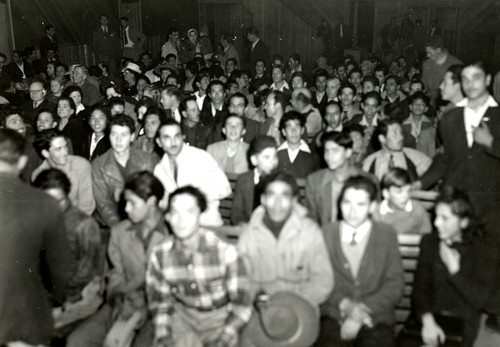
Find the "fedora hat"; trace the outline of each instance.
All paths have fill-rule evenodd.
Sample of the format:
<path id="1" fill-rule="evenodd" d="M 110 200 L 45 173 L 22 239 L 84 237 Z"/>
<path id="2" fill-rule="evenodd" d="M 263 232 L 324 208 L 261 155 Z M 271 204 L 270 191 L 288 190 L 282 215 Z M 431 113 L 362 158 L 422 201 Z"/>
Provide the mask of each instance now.
<path id="1" fill-rule="evenodd" d="M 130 62 L 128 62 L 126 66 L 120 71 L 123 72 L 128 69 L 129 70 L 134 72 L 138 74 L 141 74 L 142 72 L 140 66 L 138 64 Z"/>
<path id="2" fill-rule="evenodd" d="M 268 302 L 264 304 L 258 304 L 258 308 L 254 312 L 248 324 L 244 330 L 243 334 L 256 345 L 260 347 L 298 347 L 311 346 L 317 339 L 319 332 L 319 316 L 314 306 L 303 298 L 291 292 L 284 291 L 273 294 Z"/>
<path id="3" fill-rule="evenodd" d="M 158 76 L 161 76 L 161 71 L 164 70 L 168 70 L 172 73 L 179 75 L 179 70 L 175 67 L 170 64 L 166 63 L 162 64 L 160 64 L 155 67 L 153 71 L 154 74 Z"/>

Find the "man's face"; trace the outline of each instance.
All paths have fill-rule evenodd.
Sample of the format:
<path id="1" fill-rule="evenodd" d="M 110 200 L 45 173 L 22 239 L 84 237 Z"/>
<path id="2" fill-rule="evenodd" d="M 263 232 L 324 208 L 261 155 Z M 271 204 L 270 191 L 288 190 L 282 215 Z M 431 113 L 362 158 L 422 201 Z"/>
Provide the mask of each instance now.
<path id="1" fill-rule="evenodd" d="M 355 67 L 355 65 L 351 63 L 350 63 L 346 65 L 346 75 L 350 75 L 349 74 Z"/>
<path id="2" fill-rule="evenodd" d="M 46 92 L 41 83 L 37 82 L 30 84 L 30 97 L 32 101 L 37 102 L 43 101 L 46 94 Z"/>
<path id="3" fill-rule="evenodd" d="M 374 85 L 371 81 L 366 81 L 364 82 L 363 83 L 363 94 L 366 94 L 373 91 L 376 91 L 376 89 Z"/>
<path id="4" fill-rule="evenodd" d="M 196 198 L 190 194 L 184 193 L 174 197 L 170 203 L 169 210 L 166 215 L 166 218 L 170 225 L 176 237 L 182 240 L 186 240 L 193 236 L 198 232 L 200 220 L 201 211 L 198 205 Z"/>
<path id="5" fill-rule="evenodd" d="M 21 59 L 20 58 L 19 54 L 16 51 L 14 54 L 13 52 L 12 61 L 15 63 L 19 63 Z"/>
<path id="6" fill-rule="evenodd" d="M 344 147 L 332 141 L 328 141 L 325 143 L 324 154 L 324 158 L 327 165 L 329 169 L 333 171 L 337 170 L 347 164 L 348 160 L 352 154 L 352 150 Z"/>
<path id="7" fill-rule="evenodd" d="M 43 112 L 38 115 L 36 125 L 39 132 L 43 130 L 55 128 L 56 124 L 56 123 L 53 116 L 50 112 Z"/>
<path id="8" fill-rule="evenodd" d="M 100 110 L 96 109 L 92 113 L 89 119 L 89 124 L 91 128 L 94 133 L 102 134 L 106 130 L 107 122 L 107 118 L 105 114 Z"/>
<path id="9" fill-rule="evenodd" d="M 422 91 L 423 89 L 422 85 L 419 81 L 418 83 L 411 83 L 409 87 L 409 93 L 407 93 L 411 96 L 413 95 L 418 91 Z"/>
<path id="10" fill-rule="evenodd" d="M 118 114 L 124 114 L 125 109 L 124 105 L 119 104 L 115 104 L 111 107 L 110 112 L 111 116 L 114 116 Z"/>
<path id="11" fill-rule="evenodd" d="M 184 137 L 181 131 L 180 126 L 176 125 L 170 125 L 161 127 L 158 131 L 157 143 L 168 156 L 173 157 L 177 156 L 181 150 L 184 142 Z"/>
<path id="12" fill-rule="evenodd" d="M 385 89 L 388 95 L 394 95 L 397 93 L 398 85 L 394 79 L 392 78 L 391 78 L 387 80 L 385 84 Z"/>
<path id="13" fill-rule="evenodd" d="M 341 119 L 341 112 L 338 106 L 333 104 L 326 107 L 325 112 L 325 121 L 327 122 L 328 126 L 334 129 L 338 127 L 340 125 Z"/>
<path id="14" fill-rule="evenodd" d="M 326 93 L 329 99 L 333 99 L 337 97 L 339 88 L 340 88 L 340 80 L 337 78 L 333 78 L 335 79 L 331 79 L 326 82 Z"/>
<path id="15" fill-rule="evenodd" d="M 399 72 L 399 65 L 397 61 L 393 61 L 392 63 L 391 61 L 389 68 L 389 72 L 394 75 L 397 75 Z"/>
<path id="16" fill-rule="evenodd" d="M 354 98 L 354 91 L 350 88 L 343 88 L 340 96 L 340 100 L 343 106 L 351 106 L 353 102 Z"/>
<path id="17" fill-rule="evenodd" d="M 73 71 L 72 77 L 75 84 L 79 84 L 83 82 L 86 77 L 86 76 L 84 73 L 82 68 L 80 67 L 76 67 Z"/>
<path id="18" fill-rule="evenodd" d="M 244 126 L 243 122 L 244 122 L 242 118 L 238 116 L 239 117 L 232 116 L 226 120 L 224 127 L 222 130 L 226 137 L 228 141 L 238 141 L 241 139 L 245 132 Z"/>
<path id="19" fill-rule="evenodd" d="M 47 30 L 47 34 L 52 37 L 54 36 L 56 31 L 55 32 L 55 28 L 50 28 L 52 29 Z"/>
<path id="20" fill-rule="evenodd" d="M 279 106 L 275 101 L 274 95 L 272 94 L 271 94 L 267 96 L 265 106 L 265 110 L 267 117 L 273 117 L 276 113 L 277 107 L 279 107 Z"/>
<path id="21" fill-rule="evenodd" d="M 174 42 L 177 42 L 179 37 L 179 33 L 178 32 L 174 32 L 169 35 L 169 39 Z"/>
<path id="22" fill-rule="evenodd" d="M 382 143 L 383 147 L 392 152 L 402 151 L 403 147 L 403 133 L 402 128 L 400 124 L 392 124 L 388 126 L 387 134 L 385 137 L 385 143 Z M 383 138 L 385 136 L 379 135 Z"/>
<path id="23" fill-rule="evenodd" d="M 227 75 L 228 74 L 229 74 L 234 71 L 235 67 L 234 61 L 232 60 L 228 60 L 226 63 L 225 67 Z"/>
<path id="24" fill-rule="evenodd" d="M 352 73 L 349 79 L 349 82 L 353 84 L 355 87 L 359 87 L 361 84 L 361 80 L 362 76 L 361 75 L 359 72 Z"/>
<path id="25" fill-rule="evenodd" d="M 461 238 L 462 230 L 468 226 L 469 222 L 468 218 L 461 218 L 455 213 L 450 205 L 445 203 L 438 203 L 436 207 L 436 216 L 434 224 L 438 232 L 439 238 L 442 240 L 450 242 L 452 241 L 456 241 Z"/>
<path id="26" fill-rule="evenodd" d="M 327 78 L 323 76 L 320 76 L 316 78 L 315 85 L 317 91 L 321 93 L 325 92 L 326 88 L 326 86 Z"/>
<path id="27" fill-rule="evenodd" d="M 411 197 L 411 185 L 406 185 L 401 187 L 395 186 L 391 186 L 387 189 L 383 189 L 383 195 L 385 199 L 389 200 L 391 204 L 395 207 L 400 210 L 404 210 L 407 204 Z"/>
<path id="28" fill-rule="evenodd" d="M 274 83 L 278 83 L 282 81 L 283 79 L 283 73 L 280 68 L 273 68 L 272 73 L 272 79 Z"/>
<path id="29" fill-rule="evenodd" d="M 294 90 L 300 88 L 304 88 L 305 86 L 305 84 L 302 78 L 303 77 L 297 76 L 292 79 L 292 90 Z"/>
<path id="30" fill-rule="evenodd" d="M 256 75 L 262 75 L 264 72 L 266 68 L 264 62 L 260 61 L 256 63 L 255 68 Z"/>
<path id="31" fill-rule="evenodd" d="M 26 126 L 23 120 L 19 114 L 13 114 L 8 116 L 5 123 L 5 127 L 8 129 L 12 129 L 12 130 L 16 131 L 23 136 L 25 135 L 26 131 Z"/>
<path id="32" fill-rule="evenodd" d="M 146 201 L 131 190 L 124 190 L 125 207 L 125 211 L 128 217 L 133 224 L 137 224 L 145 220 L 149 214 L 150 206 Z"/>
<path id="33" fill-rule="evenodd" d="M 253 43 L 257 39 L 256 35 L 248 33 L 247 35 L 247 39 L 251 42 Z"/>
<path id="34" fill-rule="evenodd" d="M 110 130 L 110 135 L 109 135 L 111 146 L 114 152 L 120 154 L 125 152 L 130 149 L 130 145 L 133 140 L 133 135 L 130 129 L 126 126 L 117 125 L 113 125 Z"/>
<path id="35" fill-rule="evenodd" d="M 353 227 L 357 228 L 363 224 L 368 219 L 370 214 L 374 209 L 374 202 L 370 201 L 369 195 L 367 191 L 351 187 L 345 190 L 340 203 L 340 208 L 344 222 Z"/>
<path id="36" fill-rule="evenodd" d="M 462 85 L 464 92 L 468 99 L 474 100 L 485 95 L 488 91 L 487 89 L 490 84 L 491 80 L 491 75 L 486 75 L 484 71 L 478 67 L 474 66 L 466 66 L 462 71 L 461 75 Z"/>
<path id="37" fill-rule="evenodd" d="M 124 20 L 120 20 L 120 24 L 123 29 L 125 29 L 128 25 L 128 21 Z"/>
<path id="38" fill-rule="evenodd" d="M 283 222 L 289 217 L 296 199 L 293 194 L 292 188 L 287 183 L 280 181 L 274 181 L 267 186 L 261 197 L 261 204 L 265 209 L 270 218 L 274 222 Z"/>
<path id="39" fill-rule="evenodd" d="M 373 98 L 368 98 L 363 102 L 362 106 L 364 113 L 365 117 L 371 118 L 375 116 L 379 111 L 380 110 L 380 106 L 377 99 Z"/>
<path id="40" fill-rule="evenodd" d="M 52 139 L 51 144 L 49 150 L 43 150 L 42 155 L 48 160 L 51 165 L 62 166 L 66 165 L 68 158 L 68 149 L 67 140 L 63 137 L 57 137 Z"/>
<path id="41" fill-rule="evenodd" d="M 239 87 L 238 83 L 230 83 L 229 88 L 230 89 L 226 89 L 226 95 L 227 97 L 231 97 L 231 96 L 239 91 Z"/>
<path id="42" fill-rule="evenodd" d="M 382 71 L 375 71 L 375 77 L 379 80 L 379 84 L 382 85 L 384 83 L 385 77 L 384 72 Z"/>
<path id="43" fill-rule="evenodd" d="M 103 26 L 107 26 L 108 24 L 108 17 L 104 16 L 101 16 L 100 19 L 100 25 Z"/>
<path id="44" fill-rule="evenodd" d="M 159 115 L 153 114 L 151 114 L 146 117 L 144 124 L 145 132 L 146 137 L 149 139 L 153 139 L 155 136 L 157 131 L 160 124 L 160 119 Z"/>
<path id="45" fill-rule="evenodd" d="M 209 77 L 203 77 L 197 85 L 200 91 L 206 92 L 208 85 L 210 82 L 210 81 Z"/>
<path id="46" fill-rule="evenodd" d="M 268 147 L 259 153 L 252 155 L 250 159 L 253 165 L 257 168 L 261 175 L 266 175 L 271 173 L 277 167 L 278 163 L 277 149 L 274 147 Z"/>
<path id="47" fill-rule="evenodd" d="M 424 114 L 427 110 L 427 106 L 423 99 L 415 99 L 410 105 L 410 110 L 413 115 L 420 116 Z"/>
<path id="48" fill-rule="evenodd" d="M 289 58 L 288 63 L 288 64 L 290 68 L 290 69 L 294 69 L 297 68 L 299 63 L 295 59 L 291 58 Z"/>
<path id="49" fill-rule="evenodd" d="M 432 60 L 435 61 L 437 60 L 441 51 L 441 49 L 440 48 L 426 47 L 425 48 L 427 57 Z"/>
<path id="50" fill-rule="evenodd" d="M 337 74 L 340 79 L 344 79 L 346 75 L 346 70 L 345 66 L 342 65 L 337 68 Z"/>
<path id="51" fill-rule="evenodd" d="M 303 128 L 299 120 L 291 120 L 286 122 L 285 127 L 282 132 L 285 138 L 289 144 L 296 145 L 300 143 L 301 138 L 304 133 L 305 129 Z"/>
<path id="52" fill-rule="evenodd" d="M 188 100 L 186 106 L 186 111 L 183 112 L 183 116 L 189 121 L 193 123 L 199 123 L 200 119 L 200 112 L 196 101 L 194 100 Z"/>
<path id="53" fill-rule="evenodd" d="M 225 94 L 224 87 L 221 85 L 212 85 L 209 96 L 214 104 L 221 104 L 224 102 Z"/>
<path id="54" fill-rule="evenodd" d="M 461 86 L 460 82 L 454 82 L 452 77 L 452 73 L 447 71 L 439 87 L 441 92 L 442 99 L 446 101 L 450 101 L 451 100 L 456 96 L 461 94 Z"/>
<path id="55" fill-rule="evenodd" d="M 164 109 L 169 109 L 172 107 L 173 103 L 173 97 L 169 95 L 168 95 L 167 91 L 162 91 L 161 94 L 160 102 Z"/>
<path id="56" fill-rule="evenodd" d="M 150 54 L 144 54 L 141 59 L 142 64 L 146 67 L 150 67 L 148 66 L 150 65 L 152 61 L 151 56 L 148 55 Z"/>
<path id="57" fill-rule="evenodd" d="M 236 97 L 232 96 L 229 102 L 228 109 L 229 113 L 239 115 L 237 116 L 244 117 L 245 115 L 246 108 L 245 104 L 245 100 L 241 97 Z"/>

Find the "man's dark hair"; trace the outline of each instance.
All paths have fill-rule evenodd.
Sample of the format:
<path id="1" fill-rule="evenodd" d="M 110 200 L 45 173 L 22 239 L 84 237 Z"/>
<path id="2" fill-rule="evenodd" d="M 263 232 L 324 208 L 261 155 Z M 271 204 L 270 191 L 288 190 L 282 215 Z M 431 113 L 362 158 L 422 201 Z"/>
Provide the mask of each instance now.
<path id="1" fill-rule="evenodd" d="M 288 121 L 299 121 L 300 126 L 303 128 L 305 127 L 305 117 L 299 113 L 295 111 L 291 111 L 286 113 L 282 116 L 282 117 L 279 124 L 279 129 L 281 133 L 286 127 Z"/>
<path id="2" fill-rule="evenodd" d="M 84 97 L 82 91 L 80 87 L 75 85 L 71 85 L 67 87 L 63 90 L 62 97 L 69 97 L 74 91 L 79 92 L 80 96 Z"/>
<path id="3" fill-rule="evenodd" d="M 371 179 L 366 176 L 359 175 L 351 177 L 345 182 L 339 197 L 339 202 L 341 202 L 344 196 L 346 191 L 351 188 L 358 190 L 362 190 L 368 193 L 370 202 L 375 201 L 378 196 L 378 188 L 376 183 Z"/>
<path id="4" fill-rule="evenodd" d="M 23 116 L 23 112 L 22 108 L 8 104 L 4 105 L 0 105 L 0 127 L 4 127 L 6 126 L 6 122 L 9 117 L 16 114 L 20 115 L 21 117 Z"/>
<path id="5" fill-rule="evenodd" d="M 151 172 L 147 171 L 140 171 L 130 176 L 126 181 L 125 185 L 124 190 L 130 190 L 141 198 L 146 201 L 152 196 L 156 197 L 157 203 L 164 197 L 165 190 L 162 184 Z"/>
<path id="6" fill-rule="evenodd" d="M 15 131 L 11 129 L 6 129 L 0 128 L 0 162 L 6 163 L 10 165 L 14 165 L 18 162 L 20 157 L 23 155 L 25 147 L 25 141 L 22 135 Z"/>
<path id="7" fill-rule="evenodd" d="M 375 149 L 379 149 L 383 146 L 382 145 L 378 139 L 380 135 L 385 136 L 386 138 L 389 127 L 394 124 L 401 124 L 399 120 L 391 118 L 390 118 L 379 121 L 377 126 L 372 137 L 372 141 Z"/>
<path id="8" fill-rule="evenodd" d="M 71 183 L 67 175 L 60 170 L 55 168 L 51 168 L 43 171 L 37 176 L 33 183 L 33 186 L 45 190 L 54 188 L 56 189 L 60 189 L 64 192 L 66 196 L 68 196 L 71 188 Z"/>
<path id="9" fill-rule="evenodd" d="M 199 71 L 199 65 L 193 60 L 191 60 L 187 62 L 186 66 L 186 70 L 188 70 L 194 75 L 196 75 Z"/>
<path id="10" fill-rule="evenodd" d="M 276 142 L 274 138 L 269 136 L 264 135 L 260 135 L 253 139 L 250 144 L 248 151 L 248 157 L 259 154 L 267 148 L 276 148 Z"/>
<path id="11" fill-rule="evenodd" d="M 123 16 L 119 19 L 122 20 L 127 21 L 128 23 L 129 20 L 127 16 Z"/>
<path id="12" fill-rule="evenodd" d="M 176 86 L 172 86 L 171 85 L 164 87 L 161 91 L 162 93 L 165 92 L 170 96 L 174 96 L 178 101 L 181 101 L 182 97 L 182 91 L 178 88 Z"/>
<path id="13" fill-rule="evenodd" d="M 230 104 L 231 100 L 234 98 L 241 98 L 245 101 L 244 102 L 246 108 L 248 106 L 248 102 L 247 98 L 244 94 L 240 92 L 237 92 L 230 96 L 230 98 L 228 100 L 228 104 Z"/>
<path id="14" fill-rule="evenodd" d="M 422 80 L 418 79 L 412 79 L 410 82 L 410 86 L 414 84 L 420 84 L 422 86 L 422 90 L 425 90 L 425 85 Z"/>
<path id="15" fill-rule="evenodd" d="M 134 121 L 131 117 L 124 114 L 116 114 L 111 120 L 109 124 L 109 130 L 111 130 L 112 126 L 118 126 L 127 127 L 130 129 L 130 133 L 134 135 L 135 129 L 135 125 Z"/>
<path id="16" fill-rule="evenodd" d="M 492 74 L 491 73 L 489 67 L 485 61 L 483 60 L 473 60 L 468 62 L 463 65 L 462 70 L 468 67 L 476 67 L 483 71 L 485 74 L 486 75 Z"/>
<path id="17" fill-rule="evenodd" d="M 246 127 L 246 117 L 241 117 L 235 114 L 228 114 L 228 115 L 224 121 L 224 127 L 225 127 L 229 119 L 233 118 L 237 118 L 241 120 L 243 124 L 243 129 L 247 128 Z"/>
<path id="18" fill-rule="evenodd" d="M 356 87 L 351 83 L 347 81 L 341 84 L 338 91 L 338 94 L 341 95 L 343 90 L 347 88 L 352 90 L 354 95 L 356 95 L 357 91 Z"/>
<path id="19" fill-rule="evenodd" d="M 196 97 L 194 96 L 188 96 L 188 97 L 183 99 L 180 103 L 178 109 L 180 114 L 182 115 L 183 112 L 187 111 L 187 103 L 190 101 L 192 101 L 196 103 Z"/>
<path id="20" fill-rule="evenodd" d="M 299 188 L 295 177 L 288 173 L 280 171 L 277 171 L 265 176 L 262 179 L 262 189 L 264 195 L 267 189 L 272 183 L 277 182 L 281 182 L 287 184 L 290 188 L 292 192 L 292 197 L 297 197 L 299 194 Z"/>
<path id="21" fill-rule="evenodd" d="M 185 194 L 190 195 L 195 198 L 196 201 L 201 213 L 203 213 L 207 208 L 207 200 L 205 196 L 199 189 L 194 187 L 190 185 L 179 188 L 169 195 L 167 212 L 169 212 L 171 207 L 172 203 L 173 200 L 176 196 Z"/>
<path id="22" fill-rule="evenodd" d="M 393 79 L 396 83 L 398 85 L 402 84 L 401 83 L 401 79 L 397 76 L 392 74 L 385 77 L 384 83 L 387 84 L 387 81 L 391 79 Z"/>
<path id="23" fill-rule="evenodd" d="M 235 67 L 239 66 L 238 65 L 238 60 L 237 62 L 236 58 L 232 58 L 234 57 L 230 58 L 226 60 L 226 65 L 227 63 L 227 62 L 231 61 L 233 62 Z"/>
<path id="24" fill-rule="evenodd" d="M 113 97 L 109 99 L 106 104 L 109 109 L 111 110 L 115 105 L 117 105 L 125 107 L 125 101 L 123 98 L 117 97 Z"/>
<path id="25" fill-rule="evenodd" d="M 314 81 L 315 81 L 320 77 L 326 77 L 324 78 L 328 79 L 329 75 L 327 71 L 324 69 L 318 69 L 314 74 Z M 293 80 L 293 77 L 292 78 Z"/>
<path id="26" fill-rule="evenodd" d="M 428 96 L 422 91 L 418 91 L 413 94 L 413 95 L 409 97 L 409 102 L 410 106 L 415 100 L 421 100 L 428 106 L 430 101 Z"/>
<path id="27" fill-rule="evenodd" d="M 361 74 L 359 75 L 362 76 L 362 72 L 359 68 L 355 68 L 351 70 L 348 75 L 348 78 L 351 78 L 352 75 L 356 73 L 357 73 Z"/>
<path id="28" fill-rule="evenodd" d="M 247 32 L 248 34 L 252 34 L 258 37 L 259 35 L 259 30 L 254 26 L 252 26 L 248 28 Z"/>
<path id="29" fill-rule="evenodd" d="M 290 54 L 289 58 L 293 59 L 293 60 L 298 62 L 299 63 L 301 62 L 301 58 L 299 54 L 295 52 L 291 53 L 293 54 Z"/>
<path id="30" fill-rule="evenodd" d="M 461 72 L 464 66 L 461 64 L 456 64 L 449 66 L 446 72 L 450 72 L 451 73 L 451 77 L 454 84 L 459 83 L 461 83 Z"/>
<path id="31" fill-rule="evenodd" d="M 221 86 L 225 92 L 224 85 L 224 83 L 222 81 L 218 80 L 214 80 L 210 82 L 207 87 L 207 94 L 210 94 L 213 87 L 216 86 Z"/>
<path id="32" fill-rule="evenodd" d="M 172 118 L 167 118 L 165 121 L 161 122 L 157 130 L 155 138 L 158 139 L 160 135 L 160 130 L 164 127 L 171 126 L 175 126 L 179 128 L 181 134 L 184 134 L 182 126 L 176 120 Z"/>
<path id="33" fill-rule="evenodd" d="M 381 105 L 381 101 L 382 101 L 380 94 L 374 91 L 371 92 L 369 92 L 363 95 L 362 100 L 363 104 L 367 99 L 375 99 L 377 102 L 379 107 Z"/>
<path id="34" fill-rule="evenodd" d="M 41 131 L 34 136 L 33 146 L 37 153 L 43 158 L 42 151 L 45 150 L 49 150 L 51 146 L 53 139 L 61 137 L 65 139 L 65 136 L 60 130 L 56 129 L 48 129 Z"/>
<path id="35" fill-rule="evenodd" d="M 45 26 L 45 31 L 47 31 L 51 29 L 55 28 L 53 24 L 48 24 L 46 25 Z"/>
<path id="36" fill-rule="evenodd" d="M 381 63 L 377 64 L 374 70 L 374 72 L 381 71 L 383 72 L 384 76 L 387 75 L 388 71 L 388 70 L 385 64 Z"/>
<path id="37" fill-rule="evenodd" d="M 303 82 L 306 82 L 306 78 L 303 72 L 301 71 L 297 71 L 293 73 L 290 80 L 292 81 L 294 78 L 299 77 L 301 78 Z"/>
<path id="38" fill-rule="evenodd" d="M 167 32 L 167 37 L 174 33 L 179 31 L 177 27 L 170 27 Z"/>
<path id="39" fill-rule="evenodd" d="M 372 83 L 375 87 L 379 87 L 379 80 L 373 75 L 367 75 L 369 76 L 365 76 L 362 80 L 362 85 L 366 82 Z"/>
<path id="40" fill-rule="evenodd" d="M 348 133 L 343 132 L 329 131 L 331 132 L 327 132 L 321 137 L 321 141 L 324 148 L 327 142 L 333 142 L 345 148 L 346 149 L 352 149 L 353 145 L 353 141 Z"/>
<path id="41" fill-rule="evenodd" d="M 393 186 L 397 187 L 401 187 L 409 185 L 413 182 L 412 181 L 408 171 L 401 168 L 390 168 L 386 174 L 382 177 L 381 184 L 381 190 L 388 189 Z"/>

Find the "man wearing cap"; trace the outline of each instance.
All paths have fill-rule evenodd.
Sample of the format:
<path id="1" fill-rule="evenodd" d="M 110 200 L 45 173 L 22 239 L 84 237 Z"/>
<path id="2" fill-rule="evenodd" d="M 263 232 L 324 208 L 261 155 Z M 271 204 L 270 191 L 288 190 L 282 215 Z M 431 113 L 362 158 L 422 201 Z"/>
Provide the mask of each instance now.
<path id="1" fill-rule="evenodd" d="M 463 64 L 460 60 L 448 52 L 444 45 L 442 37 L 438 36 L 432 36 L 429 41 L 425 44 L 425 48 L 428 59 L 423 63 L 422 76 L 422 80 L 425 86 L 428 95 L 431 99 L 431 104 L 435 105 L 440 93 L 439 86 L 444 77 L 446 72 L 449 67 L 455 64 Z"/>
<path id="2" fill-rule="evenodd" d="M 200 227 L 200 218 L 207 206 L 207 200 L 201 191 L 191 186 L 185 186 L 174 191 L 170 194 L 166 218 L 174 234 L 152 249 L 146 275 L 146 289 L 150 311 L 153 317 L 154 329 L 154 346 L 162 347 L 171 346 L 195 347 L 210 346 L 224 346 L 233 347 L 238 345 L 238 331 L 250 319 L 252 298 L 249 291 L 250 286 L 244 264 L 235 246 L 223 240 L 215 232 Z"/>
<path id="3" fill-rule="evenodd" d="M 272 297 L 276 293 L 287 291 L 293 292 L 307 301 L 316 309 L 316 313 L 319 320 L 319 305 L 326 300 L 334 285 L 333 273 L 322 231 L 316 223 L 307 217 L 307 210 L 298 203 L 298 188 L 295 178 L 288 173 L 278 172 L 263 178 L 263 192 L 260 198 L 261 205 L 255 209 L 247 226 L 239 237 L 238 248 L 248 261 L 253 295 L 263 291 Z M 252 336 L 243 333 L 243 340 L 252 340 Z"/>
<path id="4" fill-rule="evenodd" d="M 130 58 L 135 61 L 139 59 L 139 55 L 142 51 L 142 47 L 146 39 L 146 37 L 143 33 L 136 29 L 130 27 L 128 18 L 124 16 L 120 18 L 121 28 L 122 34 L 123 52 L 123 57 Z"/>

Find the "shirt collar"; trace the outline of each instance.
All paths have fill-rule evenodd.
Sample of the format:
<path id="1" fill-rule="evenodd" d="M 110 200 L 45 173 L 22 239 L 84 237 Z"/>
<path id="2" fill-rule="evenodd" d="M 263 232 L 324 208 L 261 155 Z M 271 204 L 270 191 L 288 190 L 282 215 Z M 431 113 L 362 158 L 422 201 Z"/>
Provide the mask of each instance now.
<path id="1" fill-rule="evenodd" d="M 498 107 L 498 103 L 495 100 L 490 94 L 484 106 L 493 107 Z M 455 105 L 458 107 L 467 107 L 469 102 L 468 98 L 464 98 Z"/>
<path id="2" fill-rule="evenodd" d="M 309 153 L 311 153 L 311 151 L 307 143 L 302 139 L 300 140 L 300 144 L 298 148 L 299 151 L 303 151 Z M 289 150 L 289 148 L 288 141 L 284 141 L 278 148 L 278 152 L 280 150 L 286 149 Z"/>
<path id="3" fill-rule="evenodd" d="M 394 208 L 393 210 L 389 205 L 389 203 L 388 199 L 384 199 L 380 204 L 379 211 L 381 215 L 385 215 L 394 212 Z M 409 200 L 406 205 L 404 209 L 405 212 L 412 212 L 413 210 L 413 205 L 411 201 L 412 200 Z"/>
<path id="4" fill-rule="evenodd" d="M 361 121 L 360 120 L 359 125 L 367 127 L 374 125 L 372 126 L 377 126 L 378 124 L 378 114 L 376 114 L 372 120 L 372 124 L 369 124 L 367 119 L 365 115 L 363 115 L 363 117 Z"/>
<path id="5" fill-rule="evenodd" d="M 360 243 L 369 233 L 372 227 L 372 223 L 370 220 L 366 220 L 364 223 L 357 228 L 355 228 L 343 221 L 341 221 L 340 226 L 341 238 L 342 242 L 350 244 L 353 240 L 353 235 L 355 243 Z"/>

